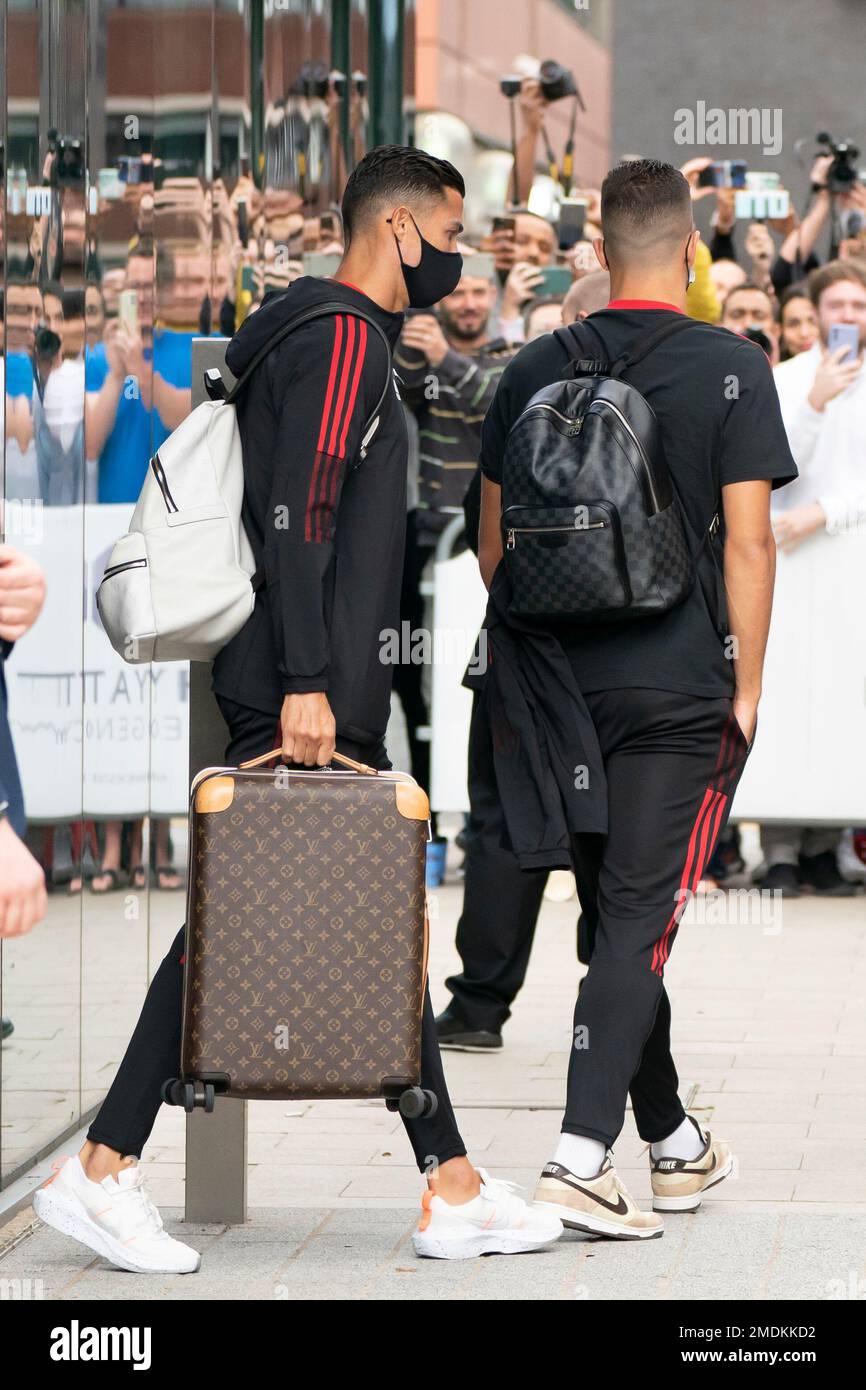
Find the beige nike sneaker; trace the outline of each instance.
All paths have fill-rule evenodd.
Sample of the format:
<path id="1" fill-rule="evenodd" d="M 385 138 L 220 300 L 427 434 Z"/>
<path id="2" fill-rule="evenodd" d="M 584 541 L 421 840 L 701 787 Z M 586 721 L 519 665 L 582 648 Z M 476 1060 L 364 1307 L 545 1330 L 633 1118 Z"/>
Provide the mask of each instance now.
<path id="1" fill-rule="evenodd" d="M 557 1216 L 566 1228 L 627 1240 L 634 1240 L 661 1237 L 664 1229 L 663 1221 L 653 1214 L 641 1211 L 627 1192 L 608 1155 L 597 1177 L 590 1179 L 579 1178 L 561 1164 L 550 1162 L 543 1167 L 533 1204 Z"/>
<path id="2" fill-rule="evenodd" d="M 734 1164 L 734 1158 L 729 1146 L 725 1141 L 713 1138 L 709 1131 L 703 1133 L 692 1118 L 704 1145 L 702 1152 L 694 1159 L 686 1160 L 671 1158 L 651 1159 L 651 1180 L 653 1195 L 653 1210 L 667 1212 L 696 1210 L 701 1204 L 703 1193 L 731 1174 Z"/>

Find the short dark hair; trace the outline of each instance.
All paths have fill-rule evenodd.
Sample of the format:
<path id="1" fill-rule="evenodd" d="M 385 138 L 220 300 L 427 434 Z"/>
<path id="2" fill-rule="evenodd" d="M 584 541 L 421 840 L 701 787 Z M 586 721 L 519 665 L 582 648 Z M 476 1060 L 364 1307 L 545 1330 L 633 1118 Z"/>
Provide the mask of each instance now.
<path id="1" fill-rule="evenodd" d="M 64 292 L 62 284 L 57 280 L 52 279 L 45 282 L 42 286 L 43 301 L 48 296 L 55 298 L 62 304 Z"/>
<path id="2" fill-rule="evenodd" d="M 807 280 L 808 292 L 813 304 L 817 308 L 821 297 L 827 288 L 834 284 L 849 281 L 866 288 L 866 267 L 852 259 L 842 260 L 838 259 L 827 263 L 810 272 Z"/>
<path id="3" fill-rule="evenodd" d="M 63 315 L 64 319 L 74 319 L 84 317 L 85 309 L 85 292 L 83 288 L 72 288 L 63 291 L 62 301 Z"/>
<path id="4" fill-rule="evenodd" d="M 722 313 L 723 316 L 731 298 L 738 294 L 745 292 L 759 293 L 763 294 L 770 304 L 771 308 L 774 308 L 774 298 L 771 292 L 766 288 L 752 281 L 745 281 L 730 289 L 725 297 Z"/>
<path id="5" fill-rule="evenodd" d="M 811 298 L 806 280 L 800 280 L 788 286 L 779 298 L 776 311 L 778 321 L 781 322 L 784 311 L 788 304 L 798 299 L 803 299 L 811 303 Z"/>
<path id="6" fill-rule="evenodd" d="M 417 204 L 441 200 L 447 187 L 453 188 L 465 197 L 465 183 L 459 171 L 449 162 L 410 146 L 382 145 L 371 149 L 357 165 L 348 178 L 342 198 L 341 209 L 345 238 L 347 247 L 353 234 L 371 223 L 377 213 L 403 199 Z"/>
<path id="7" fill-rule="evenodd" d="M 607 252 L 612 250 L 614 259 L 656 260 L 668 256 L 675 242 L 685 235 L 692 224 L 691 194 L 688 183 L 680 171 L 670 164 L 650 159 L 635 159 L 621 162 L 607 174 L 601 188 L 601 224 Z"/>

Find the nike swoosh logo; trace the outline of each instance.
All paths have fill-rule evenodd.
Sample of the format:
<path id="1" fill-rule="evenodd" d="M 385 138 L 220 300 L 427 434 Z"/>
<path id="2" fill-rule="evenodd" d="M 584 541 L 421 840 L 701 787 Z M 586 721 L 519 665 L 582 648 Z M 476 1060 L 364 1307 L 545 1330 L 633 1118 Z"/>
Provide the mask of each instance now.
<path id="1" fill-rule="evenodd" d="M 628 1204 L 620 1193 L 617 1203 L 613 1203 L 567 1178 L 559 1176 L 558 1180 L 574 1190 L 591 1199 L 613 1213 L 619 1215 L 625 1215 L 628 1210 Z"/>

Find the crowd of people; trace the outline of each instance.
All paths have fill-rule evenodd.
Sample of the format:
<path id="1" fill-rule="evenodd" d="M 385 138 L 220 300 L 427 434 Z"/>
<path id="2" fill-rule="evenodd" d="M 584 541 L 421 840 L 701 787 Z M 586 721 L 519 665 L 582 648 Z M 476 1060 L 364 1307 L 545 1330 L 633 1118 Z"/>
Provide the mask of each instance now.
<path id="1" fill-rule="evenodd" d="M 370 659 L 392 589 L 401 589 L 401 621 L 426 626 L 424 580 L 443 530 L 458 516 L 493 594 L 490 487 L 497 489 L 511 403 L 502 377 L 530 344 L 546 352 L 552 330 L 604 311 L 682 313 L 740 336 L 713 335 L 714 368 L 745 339 L 751 343 L 742 369 L 761 407 L 763 435 L 746 439 L 738 416 L 723 484 L 768 488 L 740 505 L 755 518 L 773 497 L 776 543 L 789 551 L 820 530 L 839 535 L 866 518 L 859 454 L 866 395 L 866 236 L 851 234 L 822 265 L 817 242 L 832 205 L 866 208 L 863 189 L 829 193 L 821 160 L 812 171 L 814 199 L 801 223 L 737 225 L 729 188 L 706 189 L 699 176 L 711 160 L 694 157 L 680 171 L 639 159 L 623 161 L 602 189 L 572 188 L 586 210 L 582 235 L 566 246 L 561 226 L 530 209 L 525 185 L 483 236 L 466 236 L 461 222 L 463 182 L 452 166 L 391 146 L 367 156 L 349 180 L 342 206 L 309 218 L 287 194 L 261 193 L 247 176 L 208 195 L 178 180 L 138 185 L 135 232 L 121 273 L 97 271 L 81 293 L 10 270 L 5 308 L 7 423 L 19 452 L 18 492 L 48 503 L 135 501 L 153 451 L 191 409 L 191 339 L 205 333 L 233 335 L 226 362 L 237 375 L 251 362 L 281 311 L 281 289 L 297 304 L 360 296 L 389 340 L 409 445 L 407 477 L 401 436 L 380 422 L 366 495 L 350 482 L 348 464 L 364 421 L 346 381 L 378 361 L 379 345 L 353 349 L 353 337 L 308 327 L 304 357 L 279 359 L 286 378 L 256 377 L 240 412 L 249 525 L 255 548 L 275 567 L 246 630 L 216 658 L 213 689 L 232 736 L 227 756 L 239 759 L 260 750 L 280 706 L 284 756 L 297 763 L 321 762 L 334 750 L 386 767 L 378 713 L 392 683 Z M 451 1207 L 486 1211 L 506 1199 L 499 1185 L 470 1167 L 450 1108 L 436 1045 L 495 1049 L 524 975 L 547 873 L 530 874 L 503 845 L 503 808 L 488 712 L 477 702 L 470 737 L 470 813 L 460 839 L 467 852 L 464 906 L 456 938 L 464 970 L 448 982 L 453 1001 L 434 1023 L 427 1000 L 422 1035 L 422 1069 L 441 1102 L 435 1132 L 407 1129 L 421 1167 L 431 1145 L 439 1160 L 437 1195 L 424 1208 L 446 1249 Z M 669 1007 L 659 981 L 676 922 L 672 917 L 660 946 L 647 934 L 653 969 L 634 978 L 633 1009 L 604 1062 L 571 1058 L 564 1144 L 542 1174 L 540 1205 L 559 1214 L 576 1209 L 569 1187 L 623 1216 L 619 1228 L 580 1225 L 633 1239 L 661 1234 L 661 1222 L 636 1210 L 603 1154 L 618 1130 L 629 1084 L 642 1135 L 651 1143 L 656 1205 L 699 1197 L 713 1164 L 730 1171 L 730 1152 L 689 1120 L 679 1103 L 669 1047 Z M 50 1199 L 84 1202 L 90 1183 L 122 1199 L 160 1103 L 153 1077 L 179 1012 L 182 933 L 153 982 L 139 1029 L 81 1155 Z M 758 882 L 784 894 L 847 895 L 866 876 L 852 831 L 766 826 Z M 582 1004 L 600 1040 L 612 1007 L 596 936 L 598 865 L 588 853 L 576 870 L 581 886 L 580 960 L 596 964 Z M 413 773 L 424 784 L 429 776 L 429 692 L 424 665 L 410 660 L 392 674 L 408 727 Z M 720 826 L 753 739 L 721 696 L 711 703 L 732 754 L 718 777 L 712 815 Z M 319 592 L 333 551 L 338 506 L 345 531 L 341 564 L 358 580 L 325 617 L 331 600 L 269 613 L 280 593 Z M 696 872 L 696 886 L 711 889 L 743 867 L 736 829 L 729 827 Z M 275 469 L 293 515 L 305 516 L 307 546 L 274 541 L 268 510 Z M 666 259 L 624 254 L 630 227 L 648 225 L 657 212 L 667 229 Z M 436 192 L 423 230 L 396 194 L 404 186 Z M 267 393 L 297 401 L 301 385 L 310 405 L 296 404 L 290 449 Z M 613 740 L 614 713 L 601 688 L 588 694 L 599 736 Z M 711 242 L 699 241 L 688 204 L 716 197 Z M 102 876 L 118 878 L 120 825 L 104 829 Z M 665 1164 L 704 1164 L 683 1171 L 700 1179 L 680 1199 L 667 1184 Z M 857 327 L 858 350 L 829 349 L 830 328 L 838 323 Z M 386 541 L 403 530 L 391 513 L 405 480 L 406 544 L 394 555 Z M 149 1267 L 196 1268 L 197 1254 L 181 1246 Z M 759 630 L 773 589 L 768 541 L 741 551 L 760 555 L 768 576 Z M 82 387 L 78 446 L 67 406 L 73 379 Z M 557 1233 L 536 1213 L 531 1240 L 548 1244 Z M 366 285 L 387 285 L 384 304 L 357 287 L 355 273 Z M 706 729 L 694 729 L 702 757 L 716 756 Z M 381 269 L 389 236 L 396 239 L 399 264 Z M 387 233 L 367 209 L 395 208 Z M 383 539 L 376 567 L 369 562 L 371 528 Z M 343 653 L 322 685 L 329 643 Z M 530 80 L 523 87 L 527 113 L 539 98 Z M 635 697 L 631 735 L 646 715 Z M 656 294 L 632 298 L 643 277 Z M 780 414 L 764 357 L 776 372 Z M 662 293 L 688 274 L 688 291 Z M 642 849 L 661 829 L 643 825 Z M 212 226 L 210 244 L 190 233 Z M 676 718 L 694 717 L 686 698 Z M 341 383 L 332 418 L 333 381 Z"/>

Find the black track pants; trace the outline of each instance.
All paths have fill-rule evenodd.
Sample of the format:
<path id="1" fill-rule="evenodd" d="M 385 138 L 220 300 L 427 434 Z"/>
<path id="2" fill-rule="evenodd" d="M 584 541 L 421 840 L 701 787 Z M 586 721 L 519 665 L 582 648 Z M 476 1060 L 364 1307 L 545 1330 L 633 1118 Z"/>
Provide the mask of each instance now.
<path id="1" fill-rule="evenodd" d="M 730 811 L 731 802 L 750 748 L 734 717 L 730 698 L 704 698 L 657 690 L 629 689 L 591 693 L 586 697 L 604 755 L 609 801 L 608 834 L 573 837 L 573 857 L 582 911 L 580 944 L 590 963 L 575 1008 L 563 1131 L 593 1137 L 611 1146 L 623 1124 L 627 1095 L 631 1096 L 637 1128 L 644 1141 L 656 1142 L 670 1135 L 684 1117 L 670 1045 L 670 1007 L 663 983 L 664 971 L 689 894 L 695 890 Z"/>
<path id="2" fill-rule="evenodd" d="M 463 971 L 444 982 L 454 997 L 454 1005 L 469 1029 L 498 1032 L 510 1015 L 511 1006 L 524 981 L 547 876 L 547 870 L 522 871 L 513 853 L 502 845 L 504 817 L 495 777 L 492 742 L 486 702 L 475 694 L 470 729 L 468 779 L 471 815 L 465 833 L 466 844 L 463 907 L 457 928 L 456 945 L 462 961 Z"/>

